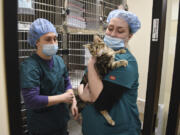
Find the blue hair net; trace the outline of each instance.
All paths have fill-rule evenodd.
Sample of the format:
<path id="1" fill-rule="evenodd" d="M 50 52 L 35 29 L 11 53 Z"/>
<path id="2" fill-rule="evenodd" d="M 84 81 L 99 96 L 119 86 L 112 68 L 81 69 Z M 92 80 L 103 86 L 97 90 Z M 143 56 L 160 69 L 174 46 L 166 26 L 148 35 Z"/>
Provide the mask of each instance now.
<path id="1" fill-rule="evenodd" d="M 128 11 L 117 9 L 112 11 L 111 11 L 108 16 L 107 19 L 107 23 L 109 23 L 112 18 L 121 18 L 125 20 L 128 24 L 132 33 L 133 34 L 137 32 L 137 31 L 141 26 L 141 24 L 137 16 L 133 13 Z"/>
<path id="2" fill-rule="evenodd" d="M 35 46 L 36 45 L 36 41 L 43 35 L 47 33 L 52 32 L 56 34 L 57 37 L 58 35 L 54 26 L 51 22 L 47 20 L 42 18 L 39 18 L 37 19 L 31 24 L 30 29 L 28 33 L 28 35 L 27 39 L 28 43 L 32 46 Z"/>

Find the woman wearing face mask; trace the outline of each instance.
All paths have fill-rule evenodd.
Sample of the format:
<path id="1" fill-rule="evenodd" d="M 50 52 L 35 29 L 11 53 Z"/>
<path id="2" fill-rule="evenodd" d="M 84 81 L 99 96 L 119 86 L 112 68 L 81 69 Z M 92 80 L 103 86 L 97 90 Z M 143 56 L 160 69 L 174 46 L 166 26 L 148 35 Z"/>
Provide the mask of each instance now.
<path id="1" fill-rule="evenodd" d="M 83 109 L 82 114 L 83 118 L 82 127 L 82 131 L 84 135 L 140 135 L 141 122 L 140 124 L 138 109 L 136 103 L 137 99 L 138 79 L 138 68 L 136 60 L 127 47 L 128 43 L 132 36 L 140 27 L 140 22 L 137 16 L 130 12 L 118 9 L 110 12 L 107 19 L 108 26 L 105 34 L 104 41 L 109 47 L 116 50 L 123 48 L 127 49 L 125 54 L 116 54 L 115 60 L 127 60 L 128 62 L 127 67 L 120 67 L 111 71 L 105 76 L 103 80 L 100 80 L 95 70 L 94 65 L 96 58 L 92 57 L 88 63 L 88 84 L 84 87 L 82 83 L 78 89 L 81 98 L 85 101 L 93 102 L 93 104 L 88 105 Z M 96 109 L 103 110 L 108 110 L 109 114 L 115 122 L 115 126 L 109 125 L 105 119 Z M 91 99 L 87 98 L 91 96 Z"/>
<path id="2" fill-rule="evenodd" d="M 28 35 L 28 43 L 32 46 L 38 47 L 36 53 L 31 56 L 21 63 L 21 85 L 22 93 L 27 110 L 27 120 L 28 128 L 30 135 L 68 135 L 67 128 L 67 123 L 69 119 L 69 112 L 67 104 L 72 104 L 71 109 L 74 118 L 77 118 L 78 112 L 76 105 L 76 100 L 73 93 L 71 84 L 69 79 L 67 70 L 62 58 L 56 54 L 58 50 L 58 44 L 57 37 L 58 35 L 55 28 L 52 23 L 45 19 L 39 18 L 32 23 L 29 30 Z"/>

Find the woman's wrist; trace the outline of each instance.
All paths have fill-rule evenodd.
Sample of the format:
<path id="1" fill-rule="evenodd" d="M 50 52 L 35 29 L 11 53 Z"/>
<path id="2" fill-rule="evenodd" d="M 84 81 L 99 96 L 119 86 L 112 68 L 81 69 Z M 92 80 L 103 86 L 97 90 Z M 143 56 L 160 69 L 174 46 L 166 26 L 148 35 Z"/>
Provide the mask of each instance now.
<path id="1" fill-rule="evenodd" d="M 94 66 L 94 65 L 96 61 L 96 57 L 91 57 L 88 62 L 88 66 Z"/>

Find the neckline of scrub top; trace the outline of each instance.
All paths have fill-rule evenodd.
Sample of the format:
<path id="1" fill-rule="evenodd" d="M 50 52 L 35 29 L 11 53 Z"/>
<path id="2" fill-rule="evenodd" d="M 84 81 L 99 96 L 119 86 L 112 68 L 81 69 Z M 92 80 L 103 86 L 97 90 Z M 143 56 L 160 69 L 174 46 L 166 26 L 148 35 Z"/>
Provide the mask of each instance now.
<path id="1" fill-rule="evenodd" d="M 33 55 L 39 56 L 37 57 L 43 61 L 49 62 L 53 59 L 53 55 L 52 58 L 50 60 L 46 60 L 42 58 L 36 53 Z"/>
<path id="2" fill-rule="evenodd" d="M 43 59 L 37 54 L 36 53 L 34 54 L 36 58 L 37 57 L 41 62 L 42 60 L 42 62 L 45 66 L 46 68 L 47 66 L 50 71 L 54 66 L 54 56 L 52 56 L 51 60 L 47 60 Z M 50 65 L 52 61 L 52 66 L 50 66 Z"/>

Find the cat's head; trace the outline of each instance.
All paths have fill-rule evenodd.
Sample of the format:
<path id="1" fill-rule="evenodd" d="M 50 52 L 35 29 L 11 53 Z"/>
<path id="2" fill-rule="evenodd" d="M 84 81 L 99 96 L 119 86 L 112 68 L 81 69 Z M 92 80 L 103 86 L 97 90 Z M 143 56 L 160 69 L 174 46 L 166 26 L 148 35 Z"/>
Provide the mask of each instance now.
<path id="1" fill-rule="evenodd" d="M 95 35 L 94 38 L 94 42 L 92 44 L 88 44 L 84 45 L 87 49 L 88 48 L 89 51 L 92 56 L 99 56 L 103 53 L 102 52 L 106 47 L 105 43 L 103 41 L 99 36 Z"/>

